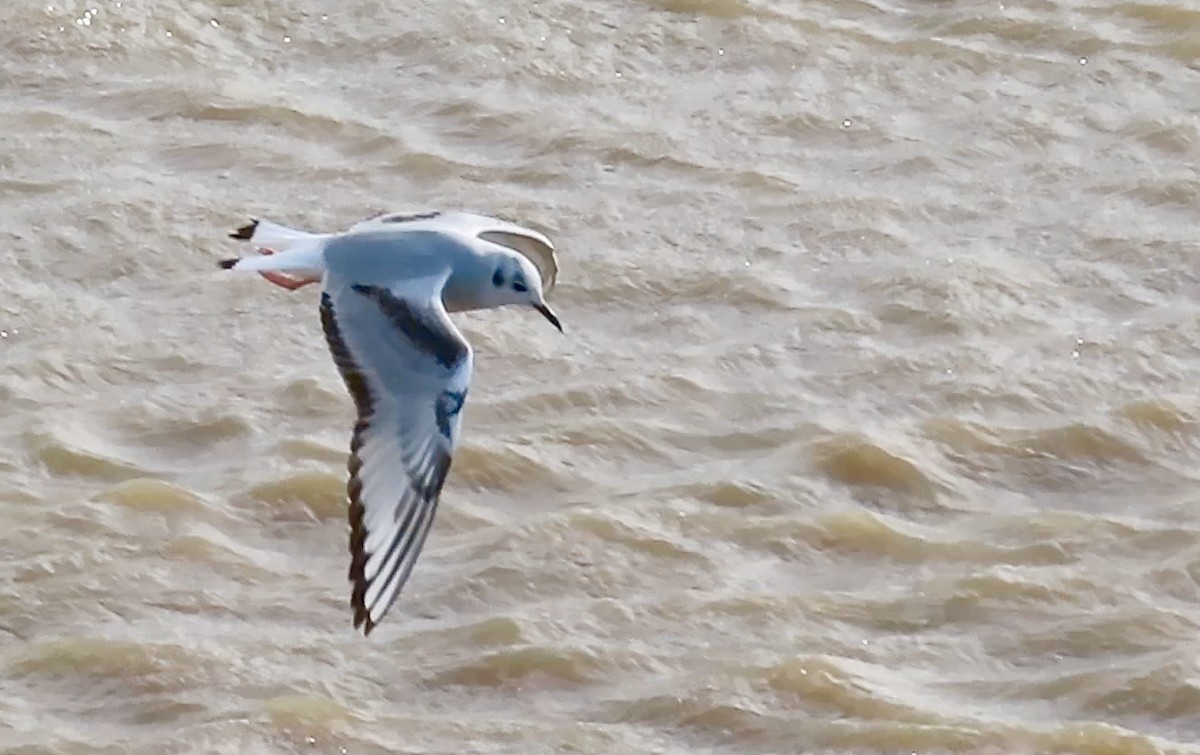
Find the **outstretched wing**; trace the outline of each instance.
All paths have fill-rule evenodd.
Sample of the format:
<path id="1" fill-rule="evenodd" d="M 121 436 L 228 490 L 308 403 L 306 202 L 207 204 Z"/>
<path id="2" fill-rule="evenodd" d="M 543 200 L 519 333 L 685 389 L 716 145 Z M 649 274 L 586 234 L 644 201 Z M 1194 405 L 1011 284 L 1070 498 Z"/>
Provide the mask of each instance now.
<path id="1" fill-rule="evenodd" d="M 320 314 L 329 350 L 358 409 L 349 462 L 350 577 L 355 624 L 369 634 L 392 606 L 413 569 L 431 527 L 456 444 L 472 370 L 472 351 L 443 310 L 440 299 L 446 274 L 390 284 L 362 283 L 335 270 L 322 296 Z"/>
<path id="2" fill-rule="evenodd" d="M 554 246 L 546 236 L 538 231 L 497 218 L 474 213 L 457 211 L 453 212 L 428 211 L 409 213 L 386 213 L 363 220 L 351 227 L 350 231 L 398 229 L 409 230 L 435 230 L 448 229 L 510 248 L 528 257 L 540 271 L 543 294 L 548 295 L 554 287 L 558 271 L 558 263 Z"/>

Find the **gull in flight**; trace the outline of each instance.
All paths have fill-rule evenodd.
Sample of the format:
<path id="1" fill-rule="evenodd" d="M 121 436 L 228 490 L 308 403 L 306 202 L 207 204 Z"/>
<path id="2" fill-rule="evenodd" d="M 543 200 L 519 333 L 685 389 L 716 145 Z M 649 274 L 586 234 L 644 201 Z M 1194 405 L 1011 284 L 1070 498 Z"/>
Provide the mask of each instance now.
<path id="1" fill-rule="evenodd" d="M 348 485 L 353 623 L 369 635 L 396 600 L 410 574 L 428 535 L 457 442 L 473 364 L 472 349 L 447 314 L 510 305 L 533 307 L 562 332 L 560 321 L 544 300 L 558 274 L 554 248 L 543 234 L 499 219 L 464 212 L 387 214 L 365 220 L 340 233 L 314 234 L 258 219 L 229 235 L 249 242 L 262 255 L 221 261 L 222 269 L 253 272 L 290 291 L 321 281 L 320 317 L 329 350 L 358 411 L 350 446 Z"/>

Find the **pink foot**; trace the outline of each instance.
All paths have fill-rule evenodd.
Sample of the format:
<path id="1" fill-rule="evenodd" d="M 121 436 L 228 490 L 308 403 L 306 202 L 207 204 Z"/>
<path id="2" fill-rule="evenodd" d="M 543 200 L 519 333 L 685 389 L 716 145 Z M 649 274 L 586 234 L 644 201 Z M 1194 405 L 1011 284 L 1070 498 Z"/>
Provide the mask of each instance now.
<path id="1" fill-rule="evenodd" d="M 306 285 L 313 283 L 318 282 L 318 279 L 306 278 L 300 278 L 274 271 L 263 271 L 258 274 L 268 281 L 288 291 L 294 291 Z M 269 255 L 274 254 L 274 250 L 264 248 L 259 250 L 264 255 Z"/>

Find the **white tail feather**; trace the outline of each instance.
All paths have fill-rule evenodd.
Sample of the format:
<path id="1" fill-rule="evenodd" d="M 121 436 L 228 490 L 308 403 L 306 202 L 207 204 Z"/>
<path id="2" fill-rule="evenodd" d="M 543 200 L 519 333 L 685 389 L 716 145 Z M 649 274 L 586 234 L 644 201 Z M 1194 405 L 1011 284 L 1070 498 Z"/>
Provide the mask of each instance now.
<path id="1" fill-rule="evenodd" d="M 318 275 L 325 270 L 324 255 L 324 237 L 311 237 L 307 239 L 294 239 L 290 249 L 272 254 L 243 258 L 228 268 L 235 271 L 268 271 L 291 272 L 303 271 Z"/>
<path id="2" fill-rule="evenodd" d="M 260 249 L 267 248 L 277 251 L 287 251 L 299 243 L 316 239 L 324 238 L 325 234 L 315 234 L 281 225 L 267 220 L 260 220 L 255 223 L 254 229 L 249 241 L 254 247 Z"/>

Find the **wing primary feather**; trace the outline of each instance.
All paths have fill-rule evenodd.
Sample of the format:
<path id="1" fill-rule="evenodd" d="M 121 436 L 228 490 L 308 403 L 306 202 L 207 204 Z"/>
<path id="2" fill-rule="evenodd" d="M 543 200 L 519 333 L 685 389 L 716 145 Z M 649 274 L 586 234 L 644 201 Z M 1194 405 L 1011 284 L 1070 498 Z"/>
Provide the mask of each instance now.
<path id="1" fill-rule="evenodd" d="M 417 486 L 417 481 L 412 481 L 410 492 L 418 496 L 418 500 L 411 502 L 407 508 L 403 522 L 394 530 L 397 534 L 384 553 L 371 555 L 381 561 L 381 568 L 373 581 L 387 583 L 392 581 L 397 566 L 419 553 L 423 546 L 424 539 L 419 529 L 412 526 L 417 517 L 436 509 L 437 499 L 450 467 L 451 460 L 448 455 L 440 455 L 435 459 L 430 481 L 426 485 Z"/>
<path id="2" fill-rule="evenodd" d="M 368 635 L 374 626 L 364 601 L 367 585 L 364 574 L 367 557 L 363 548 L 367 533 L 363 523 L 365 508 L 360 498 L 362 482 L 358 475 L 363 463 L 357 454 L 363 443 L 363 437 L 369 426 L 369 419 L 374 410 L 374 401 L 366 382 L 343 337 L 328 293 L 323 293 L 320 308 L 321 321 L 330 352 L 356 407 L 357 419 L 351 441 L 351 453 L 347 465 L 350 474 L 347 486 L 349 502 L 348 517 L 350 528 L 349 546 L 351 555 L 348 577 L 352 583 L 351 607 L 354 613 L 353 624 L 356 629 L 365 623 L 364 634 Z"/>
<path id="3" fill-rule="evenodd" d="M 428 483 L 419 486 L 413 479 L 409 492 L 419 497 L 410 503 L 403 522 L 392 530 L 396 535 L 384 553 L 372 554 L 371 559 L 380 559 L 381 566 L 365 593 L 364 602 L 371 611 L 374 621 L 378 622 L 387 611 L 405 583 L 413 565 L 423 548 L 452 459 L 448 454 L 437 454 L 433 460 Z"/>
<path id="4" fill-rule="evenodd" d="M 383 577 L 393 556 L 405 540 L 404 535 L 408 530 L 418 511 L 422 508 L 421 501 L 410 501 L 402 521 L 398 523 L 394 522 L 391 531 L 396 533 L 384 552 L 372 554 L 372 557 L 379 560 L 381 564 L 381 568 L 375 578 L 376 581 Z"/>
<path id="5" fill-rule="evenodd" d="M 406 583 L 422 549 L 437 509 L 437 500 L 435 497 L 428 506 L 421 507 L 415 525 L 401 536 L 407 543 L 393 564 L 389 564 L 389 574 L 386 580 L 377 581 L 380 587 L 371 606 L 378 607 L 378 611 L 373 611 L 373 619 L 377 622 L 386 614 Z"/>

